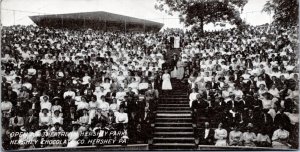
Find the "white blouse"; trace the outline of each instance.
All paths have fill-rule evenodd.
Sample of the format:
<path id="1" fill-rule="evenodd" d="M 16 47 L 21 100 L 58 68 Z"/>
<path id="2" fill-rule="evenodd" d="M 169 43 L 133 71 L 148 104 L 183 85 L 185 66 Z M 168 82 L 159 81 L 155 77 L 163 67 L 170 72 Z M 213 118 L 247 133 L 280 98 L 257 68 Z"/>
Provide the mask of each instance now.
<path id="1" fill-rule="evenodd" d="M 104 111 L 108 111 L 109 109 L 109 104 L 106 102 L 100 102 L 100 104 L 98 104 L 98 108 L 102 109 Z"/>
<path id="2" fill-rule="evenodd" d="M 49 124 L 50 126 L 51 120 L 51 115 L 48 113 L 46 116 L 42 113 L 40 113 L 39 116 L 39 126 L 43 126 L 42 123 L 43 123 L 48 126 Z"/>
<path id="3" fill-rule="evenodd" d="M 116 123 L 128 123 L 128 114 L 126 113 L 116 113 Z"/>
<path id="4" fill-rule="evenodd" d="M 197 97 L 198 93 L 196 92 L 192 92 L 189 96 L 190 103 L 189 101 L 190 107 L 192 107 L 192 102 L 197 99 Z"/>
<path id="5" fill-rule="evenodd" d="M 51 111 L 52 104 L 48 101 L 46 102 L 40 102 L 40 104 L 41 110 L 46 108 L 47 109 L 50 111 Z"/>
<path id="6" fill-rule="evenodd" d="M 59 116 L 60 117 L 53 116 L 51 119 L 51 124 L 54 125 L 55 123 L 59 123 L 59 124 L 63 125 L 63 118 Z"/>

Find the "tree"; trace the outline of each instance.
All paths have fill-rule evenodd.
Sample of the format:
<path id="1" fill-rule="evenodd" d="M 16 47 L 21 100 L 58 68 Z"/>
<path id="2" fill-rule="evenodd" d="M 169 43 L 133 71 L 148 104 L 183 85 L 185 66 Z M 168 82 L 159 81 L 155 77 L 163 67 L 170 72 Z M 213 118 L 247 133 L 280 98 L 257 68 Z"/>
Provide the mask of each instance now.
<path id="1" fill-rule="evenodd" d="M 249 0 L 157 0 L 157 3 L 155 4 L 155 8 L 161 11 L 165 11 L 167 13 L 171 15 L 175 12 L 179 13 L 180 22 L 182 22 L 187 26 L 198 26 L 203 33 L 203 26 L 206 24 L 211 23 L 224 22 L 229 21 L 229 23 L 234 24 L 238 26 L 245 24 L 240 17 L 240 12 L 242 12 L 243 8 L 248 1 Z"/>
<path id="2" fill-rule="evenodd" d="M 268 14 L 274 13 L 273 18 L 275 20 L 272 22 L 283 26 L 296 25 L 298 22 L 298 11 L 299 7 L 298 4 L 298 0 L 269 0 L 264 6 L 263 10 L 261 11 L 265 12 L 270 13 Z"/>

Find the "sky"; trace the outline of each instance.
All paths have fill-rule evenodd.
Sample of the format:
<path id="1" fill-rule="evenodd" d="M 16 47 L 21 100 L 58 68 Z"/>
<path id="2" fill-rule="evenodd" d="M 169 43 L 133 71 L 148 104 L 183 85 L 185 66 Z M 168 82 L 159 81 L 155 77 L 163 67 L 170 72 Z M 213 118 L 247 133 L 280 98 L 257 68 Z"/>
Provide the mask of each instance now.
<path id="1" fill-rule="evenodd" d="M 69 13 L 82 12 L 103 11 L 145 19 L 154 21 L 164 23 L 164 28 L 184 28 L 183 24 L 179 22 L 178 15 L 176 13 L 171 16 L 154 8 L 155 0 L 2 0 L 1 11 L 1 19 L 2 25 L 7 26 L 20 24 L 23 25 L 29 25 L 33 23 L 28 16 L 38 15 L 53 14 Z M 242 14 L 241 15 L 242 19 L 246 20 L 246 22 L 252 25 L 259 25 L 272 22 L 271 15 L 261 12 L 262 9 L 267 0 L 248 0 L 248 2 L 245 6 Z M 210 24 L 205 26 L 205 30 L 209 30 L 220 29 L 221 27 Z M 231 28 L 227 24 L 225 28 Z"/>

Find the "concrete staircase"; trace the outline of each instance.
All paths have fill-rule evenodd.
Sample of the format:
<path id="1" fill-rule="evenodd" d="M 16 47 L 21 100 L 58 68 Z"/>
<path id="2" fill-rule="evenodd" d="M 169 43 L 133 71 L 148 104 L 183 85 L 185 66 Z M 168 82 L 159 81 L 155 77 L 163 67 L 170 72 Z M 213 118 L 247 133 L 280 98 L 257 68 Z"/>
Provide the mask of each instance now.
<path id="1" fill-rule="evenodd" d="M 194 150 L 196 147 L 194 135 L 194 131 L 191 112 L 189 105 L 187 88 L 187 84 L 183 84 L 178 80 L 172 80 L 172 84 L 173 90 L 166 93 L 161 94 L 157 107 L 155 120 L 153 126 L 152 124 L 153 130 L 153 136 L 152 143 L 150 143 L 150 150 L 160 150 L 164 149 L 177 150 Z"/>

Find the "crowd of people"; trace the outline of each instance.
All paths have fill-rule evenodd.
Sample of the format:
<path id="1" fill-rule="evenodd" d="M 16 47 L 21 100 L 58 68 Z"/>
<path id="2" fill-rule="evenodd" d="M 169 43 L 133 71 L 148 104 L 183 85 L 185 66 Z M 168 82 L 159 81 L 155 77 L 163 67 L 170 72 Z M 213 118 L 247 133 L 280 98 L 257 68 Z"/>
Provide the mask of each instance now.
<path id="1" fill-rule="evenodd" d="M 233 30 L 211 33 L 202 38 L 190 36 L 190 40 L 183 50 L 180 56 L 174 58 L 178 64 L 191 58 L 193 58 L 185 72 L 190 73 L 187 79 L 191 92 L 189 96 L 190 102 L 190 106 L 193 110 L 195 119 L 203 129 L 200 133 L 199 137 L 201 142 L 206 143 L 204 136 L 210 140 L 209 144 L 213 144 L 221 146 L 229 145 L 252 146 L 268 146 L 290 148 L 292 143 L 298 143 L 298 124 L 299 120 L 298 115 L 299 88 L 298 67 L 298 46 L 297 41 L 298 27 L 292 27 L 286 28 L 278 27 L 274 26 L 249 27 L 243 30 Z M 208 133 L 204 134 L 203 130 L 211 128 L 216 128 L 214 135 L 209 138 Z M 211 126 L 204 125 L 204 121 L 210 122 Z M 179 69 L 178 65 L 175 68 Z"/>
<path id="2" fill-rule="evenodd" d="M 171 78 L 178 79 L 190 87 L 190 106 L 193 112 L 194 121 L 203 126 L 204 131 L 197 133 L 202 144 L 258 146 L 290 147 L 291 133 L 298 129 L 298 98 L 299 88 L 298 83 L 297 32 L 298 27 L 283 28 L 274 26 L 260 27 L 250 27 L 243 30 L 233 29 L 215 32 L 208 32 L 200 36 L 192 31 L 180 32 L 171 30 L 156 33 L 130 32 L 105 32 L 88 29 L 80 30 L 45 28 L 33 26 L 12 26 L 3 28 L 1 55 L 2 82 L 1 107 L 2 113 L 3 147 L 9 149 L 60 146 L 74 147 L 88 144 L 75 142 L 80 139 L 87 139 L 82 132 L 89 132 L 98 133 L 100 138 L 105 138 L 102 132 L 115 130 L 124 132 L 122 137 L 130 143 L 145 143 L 149 137 L 149 131 L 155 109 L 161 90 L 172 90 Z M 46 139 L 66 138 L 68 142 L 64 144 L 11 144 L 12 139 L 22 143 L 29 140 L 41 140 Z M 68 132 L 66 137 L 55 137 L 41 136 L 45 132 L 49 133 L 58 132 Z M 22 136 L 10 136 L 14 132 L 23 132 Z M 174 42 L 172 35 L 176 35 L 176 47 L 172 46 Z M 210 128 L 214 128 L 212 135 L 206 131 Z M 173 51 L 177 52 L 171 58 L 168 54 Z M 213 127 L 212 123 L 220 125 Z"/>
<path id="3" fill-rule="evenodd" d="M 24 148 L 58 146 L 53 144 L 11 144 L 10 141 L 17 140 L 21 143 L 29 140 L 56 139 L 48 136 L 41 136 L 41 132 L 71 132 L 65 138 L 69 141 L 62 146 L 74 147 L 87 144 L 81 144 L 75 141 L 85 138 L 83 132 L 101 133 L 100 137 L 104 139 L 102 131 L 122 131 L 124 135 L 122 138 L 127 139 L 129 143 L 145 143 L 148 135 L 147 131 L 152 120 L 152 112 L 158 97 L 158 85 L 162 85 L 160 81 L 162 65 L 165 62 L 163 52 L 160 47 L 162 43 L 162 35 L 151 33 L 137 33 L 105 32 L 88 29 L 79 30 L 44 28 L 33 26 L 12 26 L 3 28 L 2 45 L 2 97 L 1 109 L 3 114 L 2 121 L 4 148 Z M 11 137 L 10 133 L 23 132 L 22 136 Z"/>

